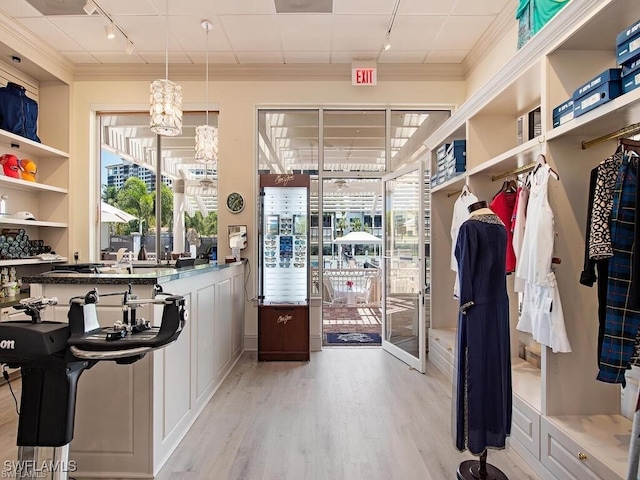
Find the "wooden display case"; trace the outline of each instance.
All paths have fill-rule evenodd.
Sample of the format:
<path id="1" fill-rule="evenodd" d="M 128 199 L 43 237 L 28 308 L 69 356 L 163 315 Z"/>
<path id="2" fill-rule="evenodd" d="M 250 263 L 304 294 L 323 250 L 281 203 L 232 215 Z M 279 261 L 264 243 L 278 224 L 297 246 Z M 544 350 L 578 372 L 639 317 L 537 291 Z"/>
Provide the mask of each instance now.
<path id="1" fill-rule="evenodd" d="M 259 275 L 258 336 L 258 361 L 306 361 L 310 360 L 309 327 L 309 192 L 310 179 L 308 175 L 276 174 L 260 175 L 260 217 L 259 240 L 260 252 Z"/>
<path id="2" fill-rule="evenodd" d="M 286 306 L 264 305 L 259 309 L 258 328 L 258 361 L 279 361 L 283 360 L 294 361 L 310 361 L 309 332 L 309 305 Z"/>

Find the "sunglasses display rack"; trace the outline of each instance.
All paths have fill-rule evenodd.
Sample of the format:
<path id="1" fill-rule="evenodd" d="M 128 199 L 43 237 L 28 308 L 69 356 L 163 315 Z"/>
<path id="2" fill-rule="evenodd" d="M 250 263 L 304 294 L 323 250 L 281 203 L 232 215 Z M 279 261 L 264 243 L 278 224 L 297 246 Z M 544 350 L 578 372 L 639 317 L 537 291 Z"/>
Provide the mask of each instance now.
<path id="1" fill-rule="evenodd" d="M 258 355 L 259 360 L 309 360 L 309 238 L 308 234 L 309 202 L 309 175 L 287 175 L 267 174 L 260 176 L 260 221 L 259 238 L 260 246 L 258 312 L 259 310 Z"/>

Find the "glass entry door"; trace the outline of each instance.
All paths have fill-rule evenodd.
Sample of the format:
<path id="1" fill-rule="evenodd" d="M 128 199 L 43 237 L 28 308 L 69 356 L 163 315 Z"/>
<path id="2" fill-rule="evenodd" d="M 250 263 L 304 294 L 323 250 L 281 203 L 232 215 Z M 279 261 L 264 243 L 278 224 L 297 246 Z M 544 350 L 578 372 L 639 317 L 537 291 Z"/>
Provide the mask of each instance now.
<path id="1" fill-rule="evenodd" d="M 426 350 L 423 289 L 424 283 L 424 248 L 421 243 L 424 228 L 423 199 L 423 169 L 422 162 L 417 162 L 384 177 L 384 241 L 383 245 L 384 267 L 383 328 L 382 348 L 421 372 L 425 372 Z"/>

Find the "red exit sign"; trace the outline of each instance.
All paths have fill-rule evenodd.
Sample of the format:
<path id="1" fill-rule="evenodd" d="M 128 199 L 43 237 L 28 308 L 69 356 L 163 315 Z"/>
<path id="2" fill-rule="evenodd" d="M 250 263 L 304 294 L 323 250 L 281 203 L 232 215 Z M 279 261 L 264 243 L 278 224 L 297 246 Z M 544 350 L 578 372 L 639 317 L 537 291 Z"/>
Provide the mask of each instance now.
<path id="1" fill-rule="evenodd" d="M 377 67 L 352 67 L 352 85 L 357 86 L 372 86 L 377 85 Z"/>

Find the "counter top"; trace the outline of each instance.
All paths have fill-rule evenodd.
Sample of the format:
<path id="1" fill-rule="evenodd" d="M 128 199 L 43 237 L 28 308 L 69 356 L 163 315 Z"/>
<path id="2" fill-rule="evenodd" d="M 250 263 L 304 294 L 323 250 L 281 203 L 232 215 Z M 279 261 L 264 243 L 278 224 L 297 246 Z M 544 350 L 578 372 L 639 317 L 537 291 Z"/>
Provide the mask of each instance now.
<path id="1" fill-rule="evenodd" d="M 130 274 L 119 274 L 103 273 L 99 274 L 85 273 L 59 273 L 55 271 L 46 272 L 39 275 L 22 277 L 22 284 L 114 284 L 153 285 L 157 283 L 162 283 L 224 269 L 243 262 L 235 262 L 233 263 L 216 265 L 208 264 L 177 269 L 170 266 L 157 265 L 150 268 L 148 265 L 140 266 L 133 265 L 134 273 Z"/>

